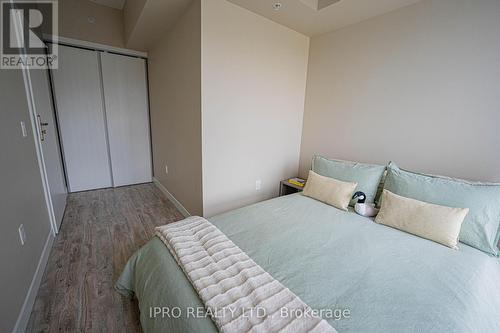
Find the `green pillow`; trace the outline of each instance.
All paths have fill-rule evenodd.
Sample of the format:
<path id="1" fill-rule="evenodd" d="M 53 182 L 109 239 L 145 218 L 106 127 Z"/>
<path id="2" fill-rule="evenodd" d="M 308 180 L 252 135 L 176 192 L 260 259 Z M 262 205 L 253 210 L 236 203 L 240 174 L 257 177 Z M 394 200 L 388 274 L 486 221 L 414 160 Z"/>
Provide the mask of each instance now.
<path id="1" fill-rule="evenodd" d="M 357 182 L 357 186 L 356 191 L 363 191 L 366 195 L 366 203 L 374 203 L 379 184 L 384 174 L 386 167 L 384 166 L 360 163 L 347 161 L 328 159 L 318 155 L 314 155 L 312 161 L 312 171 L 323 176 L 324 176 L 347 182 Z"/>
<path id="2" fill-rule="evenodd" d="M 416 173 L 400 169 L 392 162 L 388 165 L 384 188 L 398 195 L 435 204 L 460 208 L 469 208 L 469 212 L 462 225 L 459 237 L 460 241 L 490 254 L 498 256 L 499 252 L 497 245 L 500 235 L 500 184 L 472 182 L 458 179 Z"/>

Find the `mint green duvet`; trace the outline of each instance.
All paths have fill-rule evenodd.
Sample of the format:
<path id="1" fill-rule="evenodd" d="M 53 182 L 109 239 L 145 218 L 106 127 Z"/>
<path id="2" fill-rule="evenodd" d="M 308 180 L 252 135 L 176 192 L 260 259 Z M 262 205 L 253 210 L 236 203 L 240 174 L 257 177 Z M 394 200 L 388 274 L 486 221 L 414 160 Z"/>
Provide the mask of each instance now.
<path id="1" fill-rule="evenodd" d="M 214 224 L 257 263 L 314 309 L 326 311 L 344 311 L 345 317 L 336 316 L 326 320 L 340 332 L 500 332 L 500 259 L 460 243 L 459 250 L 453 250 L 433 242 L 373 222 L 352 212 L 345 212 L 298 194 L 267 201 L 232 211 L 209 219 Z M 121 294 L 137 296 L 141 313 L 141 323 L 145 332 L 217 332 L 216 328 L 209 317 L 193 318 L 192 308 L 201 309 L 203 305 L 189 282 L 163 243 L 155 237 L 131 257 L 116 285 Z M 163 315 L 153 315 L 156 307 L 163 307 Z"/>

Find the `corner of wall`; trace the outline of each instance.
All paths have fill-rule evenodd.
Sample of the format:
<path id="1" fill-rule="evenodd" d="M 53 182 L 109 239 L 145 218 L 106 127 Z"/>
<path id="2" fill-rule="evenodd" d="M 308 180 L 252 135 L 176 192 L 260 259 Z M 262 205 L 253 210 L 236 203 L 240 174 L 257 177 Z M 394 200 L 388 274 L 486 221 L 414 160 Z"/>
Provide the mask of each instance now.
<path id="1" fill-rule="evenodd" d="M 161 39 L 157 41 L 149 53 L 149 74 L 151 122 L 155 178 L 182 207 L 181 211 L 199 215 L 203 213 L 202 173 L 201 84 L 201 37 L 200 0 L 194 0 L 174 25 Z M 168 175 L 164 170 L 168 164 Z"/>

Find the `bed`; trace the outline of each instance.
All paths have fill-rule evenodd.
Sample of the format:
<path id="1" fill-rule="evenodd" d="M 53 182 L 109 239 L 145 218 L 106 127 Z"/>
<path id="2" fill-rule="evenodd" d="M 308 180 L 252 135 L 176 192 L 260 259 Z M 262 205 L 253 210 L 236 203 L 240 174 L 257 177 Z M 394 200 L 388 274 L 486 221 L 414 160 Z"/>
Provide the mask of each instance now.
<path id="1" fill-rule="evenodd" d="M 265 270 L 287 287 L 314 309 L 348 310 L 349 316 L 329 318 L 328 322 L 339 332 L 500 332 L 500 259 L 461 243 L 457 251 L 433 242 L 374 222 L 351 211 L 345 212 L 300 194 L 296 194 L 265 201 L 208 219 Z M 140 310 L 140 321 L 145 332 L 218 332 L 210 317 L 195 318 L 189 317 L 183 311 L 189 307 L 202 309 L 203 303 L 162 241 L 155 237 L 131 257 L 115 286 L 119 292 L 130 297 L 137 297 Z M 177 308 L 181 312 L 159 316 L 151 316 L 153 307 Z"/>

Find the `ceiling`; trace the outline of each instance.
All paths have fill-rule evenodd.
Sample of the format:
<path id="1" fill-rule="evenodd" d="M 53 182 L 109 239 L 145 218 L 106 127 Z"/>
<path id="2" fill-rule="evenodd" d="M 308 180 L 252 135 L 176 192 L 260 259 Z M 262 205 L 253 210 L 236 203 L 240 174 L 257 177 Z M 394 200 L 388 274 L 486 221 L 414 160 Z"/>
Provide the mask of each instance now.
<path id="1" fill-rule="evenodd" d="M 127 37 L 126 35 L 126 47 L 134 49 L 147 51 L 154 42 L 160 38 L 176 21 L 186 9 L 191 2 L 191 0 L 146 0 L 138 16 L 133 29 Z M 137 0 L 127 0 L 130 1 L 139 1 Z"/>
<path id="2" fill-rule="evenodd" d="M 121 10 L 123 10 L 126 0 L 89 0 L 91 1 L 98 4 L 113 8 Z M 136 0 L 132 0 L 134 1 Z"/>
<path id="3" fill-rule="evenodd" d="M 349 25 L 416 3 L 421 0 L 226 0 L 306 35 L 313 36 L 336 30 Z M 126 30 L 126 47 L 141 50 L 147 50 L 176 20 L 184 11 L 192 0 L 128 0 L 139 6 L 126 6 L 124 16 L 125 21 L 129 16 L 133 16 L 133 22 L 124 22 L 131 28 Z M 90 0 L 95 3 L 106 6 L 123 10 L 127 0 Z M 136 11 L 136 15 L 127 15 L 132 8 Z M 274 9 L 276 3 L 280 3 L 279 10 Z"/>
<path id="4" fill-rule="evenodd" d="M 421 0 L 342 0 L 338 1 L 332 0 L 227 0 L 229 1 L 299 32 L 309 36 L 317 35 L 336 30 L 349 25 L 360 22 L 369 18 L 380 15 L 417 2 Z M 277 2 L 282 3 L 279 10 L 273 9 L 273 5 Z"/>

